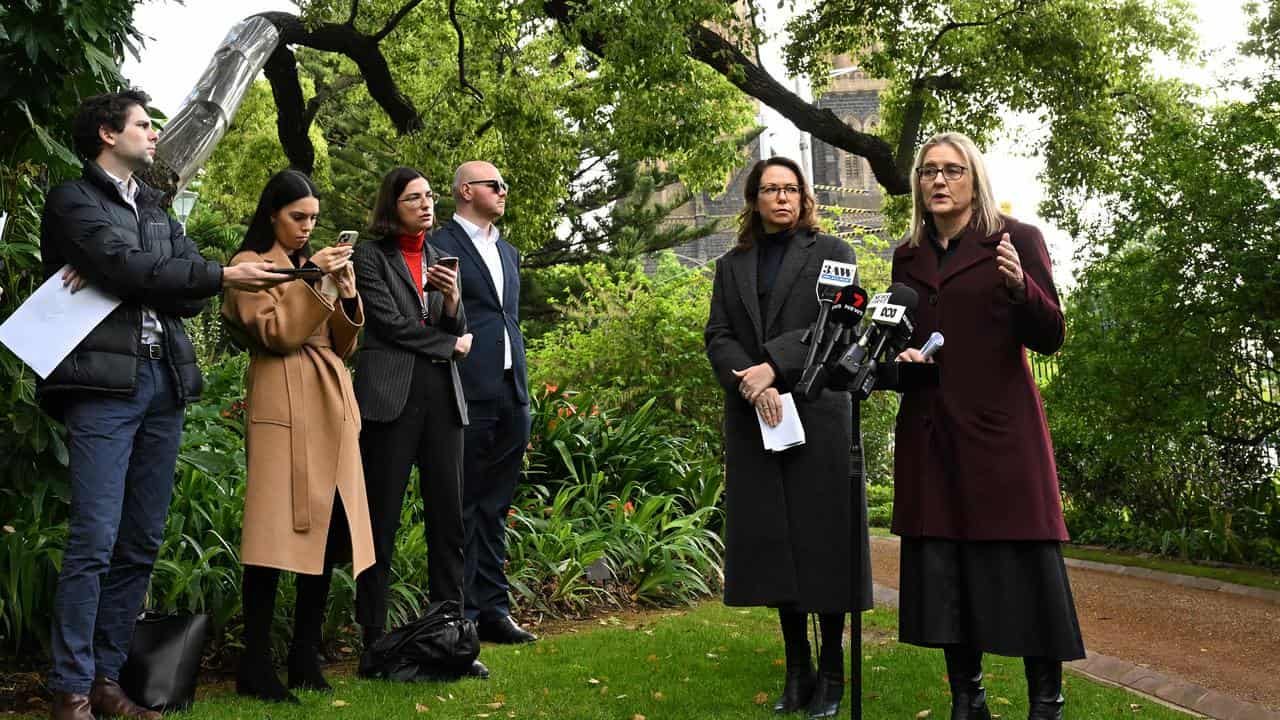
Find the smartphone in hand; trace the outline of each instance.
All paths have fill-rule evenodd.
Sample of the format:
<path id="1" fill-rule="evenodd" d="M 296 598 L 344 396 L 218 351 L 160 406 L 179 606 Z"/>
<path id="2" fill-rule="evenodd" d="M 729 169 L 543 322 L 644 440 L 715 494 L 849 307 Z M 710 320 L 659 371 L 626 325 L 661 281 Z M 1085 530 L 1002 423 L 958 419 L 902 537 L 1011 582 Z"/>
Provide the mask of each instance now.
<path id="1" fill-rule="evenodd" d="M 344 230 L 339 232 L 337 239 L 336 244 L 353 244 L 358 238 L 359 232 L 355 230 Z"/>
<path id="2" fill-rule="evenodd" d="M 459 259 L 454 256 L 443 256 L 438 258 L 436 264 L 449 269 L 456 273 L 458 269 L 458 265 Z M 442 291 L 444 290 L 436 286 L 434 282 L 428 281 L 428 285 Z"/>

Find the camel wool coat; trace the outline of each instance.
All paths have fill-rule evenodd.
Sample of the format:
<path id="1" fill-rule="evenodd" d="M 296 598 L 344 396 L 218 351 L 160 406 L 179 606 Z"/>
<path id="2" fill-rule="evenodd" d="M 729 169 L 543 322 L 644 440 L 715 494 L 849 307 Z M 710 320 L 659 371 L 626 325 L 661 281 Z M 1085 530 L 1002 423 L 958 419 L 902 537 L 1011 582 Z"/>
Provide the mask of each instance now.
<path id="1" fill-rule="evenodd" d="M 246 453 L 248 466 L 241 550 L 241 563 L 309 574 L 322 574 L 335 494 L 340 493 L 350 534 L 354 575 L 374 564 L 374 549 L 358 442 L 361 423 L 349 372 L 342 360 L 354 352 L 363 322 L 363 307 L 358 300 L 355 318 L 348 317 L 341 303 L 324 295 L 307 282 L 298 279 L 258 293 L 226 289 L 222 313 L 242 341 L 250 347 L 251 359 L 246 381 Z M 232 264 L 273 260 L 277 267 L 292 267 L 290 259 L 277 247 L 264 255 L 245 250 L 233 257 Z"/>

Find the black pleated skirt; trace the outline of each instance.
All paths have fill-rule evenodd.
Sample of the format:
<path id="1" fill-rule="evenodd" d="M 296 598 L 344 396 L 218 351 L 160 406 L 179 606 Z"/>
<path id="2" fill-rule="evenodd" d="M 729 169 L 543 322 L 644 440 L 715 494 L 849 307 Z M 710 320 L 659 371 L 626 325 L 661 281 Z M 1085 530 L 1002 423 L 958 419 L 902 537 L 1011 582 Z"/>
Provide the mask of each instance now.
<path id="1" fill-rule="evenodd" d="M 1086 657 L 1060 543 L 1053 541 L 962 541 L 927 538 L 903 538 L 901 543 L 899 640 L 906 643 L 929 647 L 964 645 L 982 652 L 1014 657 L 1039 657 L 1068 661 Z"/>

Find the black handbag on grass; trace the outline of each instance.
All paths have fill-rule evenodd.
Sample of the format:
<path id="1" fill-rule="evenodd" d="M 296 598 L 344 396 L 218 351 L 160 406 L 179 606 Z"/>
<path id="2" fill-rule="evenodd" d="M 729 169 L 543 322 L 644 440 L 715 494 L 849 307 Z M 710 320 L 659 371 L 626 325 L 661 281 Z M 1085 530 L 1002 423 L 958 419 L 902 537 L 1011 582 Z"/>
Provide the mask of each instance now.
<path id="1" fill-rule="evenodd" d="M 210 617 L 205 614 L 175 613 L 145 613 L 139 617 L 135 627 L 128 657 L 118 680 L 126 694 L 137 704 L 155 710 L 171 711 L 187 709 L 193 702 L 201 658 L 210 630 Z"/>
<path id="2" fill-rule="evenodd" d="M 476 624 L 462 615 L 460 603 L 449 600 L 430 603 L 425 613 L 418 619 L 386 633 L 367 651 L 361 662 L 360 675 L 406 682 L 459 679 L 479 655 L 480 645 Z"/>

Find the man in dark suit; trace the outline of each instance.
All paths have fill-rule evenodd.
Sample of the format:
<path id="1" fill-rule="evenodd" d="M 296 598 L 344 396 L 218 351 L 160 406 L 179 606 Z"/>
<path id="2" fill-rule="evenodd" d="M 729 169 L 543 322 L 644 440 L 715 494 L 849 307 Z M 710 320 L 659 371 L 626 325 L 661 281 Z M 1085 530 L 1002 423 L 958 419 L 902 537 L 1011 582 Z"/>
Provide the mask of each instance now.
<path id="1" fill-rule="evenodd" d="M 505 525 L 531 430 L 524 343 L 519 326 L 519 255 L 514 247 L 502 239 L 494 221 L 503 215 L 508 188 L 499 171 L 490 163 L 472 160 L 457 168 L 452 186 L 457 208 L 452 219 L 431 237 L 439 250 L 459 257 L 460 285 L 474 339 L 469 357 L 459 367 L 471 420 L 465 432 L 463 512 L 465 531 L 464 590 L 467 616 L 477 621 L 481 639 L 502 643 L 530 642 L 537 639 L 511 619 L 506 571 Z"/>
<path id="2" fill-rule="evenodd" d="M 65 549 L 55 594 L 51 637 L 53 665 L 47 684 L 54 693 L 51 714 L 55 720 L 91 720 L 93 714 L 158 719 L 161 714 L 137 706 L 117 684 L 162 537 L 174 480 L 185 404 L 199 397 L 203 380 L 181 318 L 199 315 L 207 298 L 227 287 L 256 291 L 287 280 L 264 263 L 247 263 L 225 268 L 202 257 L 179 224 L 158 205 L 163 195 L 134 177 L 153 163 L 157 136 L 145 107 L 150 98 L 136 90 L 95 96 L 83 102 L 73 122 L 72 136 L 83 161 L 83 178 L 58 185 L 47 195 L 41 227 L 41 249 L 46 277 L 64 268 L 62 280 L 73 292 L 88 284 L 122 300 L 38 386 L 43 408 L 64 421 L 68 434 L 70 511 Z"/>

